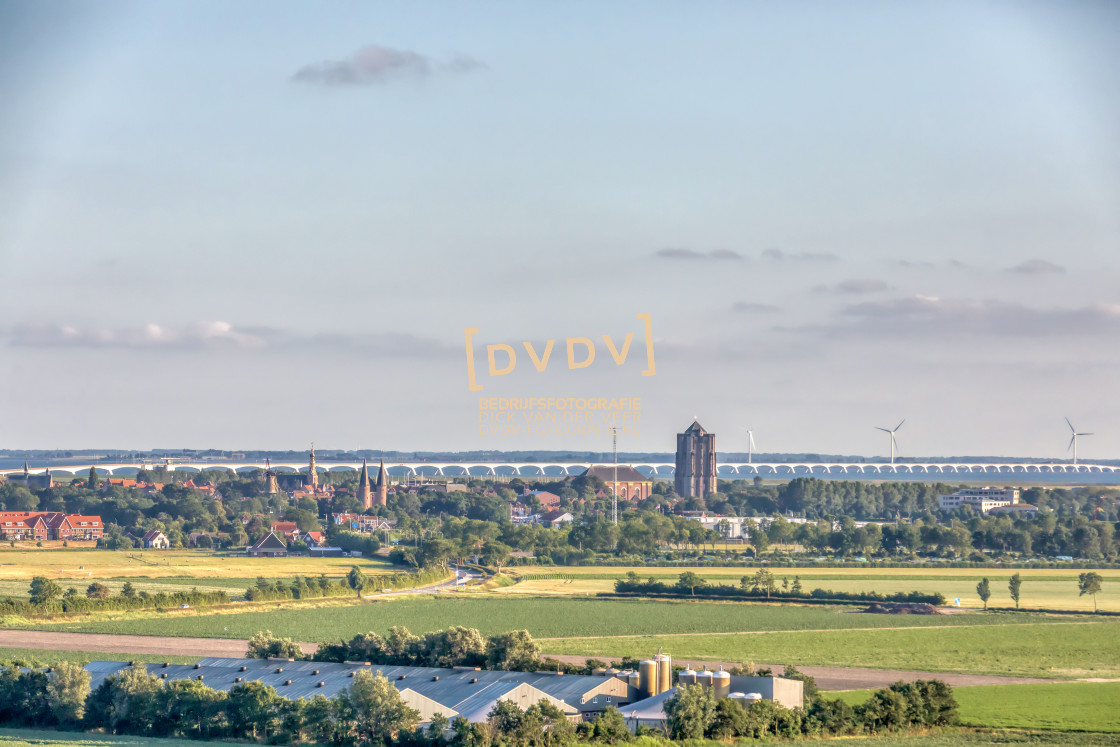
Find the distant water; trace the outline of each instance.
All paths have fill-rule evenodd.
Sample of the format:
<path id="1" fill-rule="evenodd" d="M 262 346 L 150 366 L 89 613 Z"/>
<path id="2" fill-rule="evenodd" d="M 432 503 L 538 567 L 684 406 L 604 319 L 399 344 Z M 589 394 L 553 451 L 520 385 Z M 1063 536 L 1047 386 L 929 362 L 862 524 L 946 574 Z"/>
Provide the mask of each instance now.
<path id="1" fill-rule="evenodd" d="M 857 471 L 824 473 L 819 468 L 810 473 L 801 468 L 791 475 L 785 468 L 778 474 L 764 472 L 760 476 L 768 482 L 776 480 L 786 481 L 798 477 L 813 477 L 824 480 L 882 482 L 970 483 L 974 482 L 1007 485 L 1033 485 L 1058 486 L 1083 485 L 1120 485 L 1120 472 L 1041 472 L 998 472 L 977 467 L 971 472 L 948 472 L 912 473 L 906 472 L 877 474 L 870 471 L 861 474 Z M 0 469 L 12 469 L 24 466 L 22 459 L 0 457 Z M 401 468 L 390 468 L 386 469 L 394 476 L 404 475 L 408 471 Z M 548 469 L 544 476 L 562 476 L 563 472 L 558 469 Z M 45 465 L 41 462 L 30 465 L 32 472 L 41 472 Z M 721 470 L 720 479 L 735 479 L 736 475 Z M 510 470 L 498 468 L 498 476 L 507 477 L 513 474 Z M 664 470 L 656 476 L 664 478 L 672 478 L 672 470 Z M 64 460 L 60 460 L 49 466 L 65 468 Z M 753 479 L 754 474 L 738 475 L 738 479 Z M 134 474 L 133 469 L 122 469 L 118 474 Z M 521 476 L 527 478 L 535 476 L 527 471 Z M 80 464 L 84 461 L 79 459 L 69 463 Z M 428 474 L 428 470 L 421 469 L 421 473 Z M 651 470 L 641 469 L 647 475 Z M 476 476 L 486 476 L 476 471 Z M 578 474 L 578 470 L 573 470 L 572 474 Z"/>

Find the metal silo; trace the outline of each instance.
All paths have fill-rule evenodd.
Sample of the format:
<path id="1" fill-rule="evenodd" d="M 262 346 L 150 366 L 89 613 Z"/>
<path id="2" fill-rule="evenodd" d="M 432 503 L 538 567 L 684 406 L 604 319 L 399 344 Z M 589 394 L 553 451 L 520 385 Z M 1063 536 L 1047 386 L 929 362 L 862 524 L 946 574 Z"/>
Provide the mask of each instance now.
<path id="1" fill-rule="evenodd" d="M 707 670 L 697 673 L 697 683 L 701 685 L 707 689 L 711 689 L 713 685 L 713 672 Z"/>
<path id="2" fill-rule="evenodd" d="M 649 698 L 659 693 L 658 686 L 658 665 L 656 661 L 650 660 L 644 660 L 639 663 L 640 691 L 643 698 Z"/>
<path id="3" fill-rule="evenodd" d="M 730 694 L 731 678 L 728 672 L 721 670 L 713 674 L 713 696 L 718 699 L 725 697 Z"/>
<path id="4" fill-rule="evenodd" d="M 685 669 L 680 672 L 678 676 L 678 683 L 681 685 L 691 685 L 696 683 L 697 679 L 697 673 L 691 669 Z"/>
<path id="5" fill-rule="evenodd" d="M 640 675 L 636 672 L 632 672 L 627 675 L 627 682 L 628 686 L 632 688 L 636 691 L 640 691 Z"/>
<path id="6" fill-rule="evenodd" d="M 671 656 L 667 654 L 658 654 L 655 658 L 657 662 L 658 682 L 658 692 L 666 692 L 672 689 L 672 667 Z"/>

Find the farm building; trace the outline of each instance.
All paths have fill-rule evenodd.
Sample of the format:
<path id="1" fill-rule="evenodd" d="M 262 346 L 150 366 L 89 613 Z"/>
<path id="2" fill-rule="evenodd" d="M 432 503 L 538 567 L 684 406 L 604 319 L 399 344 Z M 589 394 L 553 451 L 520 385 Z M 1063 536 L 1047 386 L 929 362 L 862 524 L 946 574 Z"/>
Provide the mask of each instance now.
<path id="1" fill-rule="evenodd" d="M 747 709 L 754 701 L 769 700 L 787 708 L 798 708 L 804 705 L 803 684 L 800 680 L 769 676 L 732 676 L 729 672 L 696 671 L 685 669 L 679 673 L 677 687 L 671 686 L 671 658 L 666 655 L 658 655 L 655 659 L 640 662 L 638 675 L 630 675 L 643 698 L 619 710 L 632 732 L 639 727 L 664 728 L 668 720 L 664 704 L 683 686 L 700 686 L 709 690 L 716 699 L 731 698 Z"/>
<path id="2" fill-rule="evenodd" d="M 383 665 L 354 662 L 337 663 L 275 659 L 204 658 L 192 665 L 145 664 L 148 672 L 165 680 L 196 679 L 213 689 L 227 691 L 240 683 L 260 681 L 288 699 L 309 698 L 320 693 L 330 699 L 349 687 L 355 672 L 365 670 L 384 676 L 394 685 L 409 706 L 419 711 L 423 722 L 440 713 L 450 719 L 461 716 L 472 722 L 483 722 L 498 701 L 509 701 L 524 709 L 545 699 L 557 707 L 572 721 L 591 720 L 610 705 L 619 708 L 632 730 L 639 725 L 664 726 L 664 702 L 674 694 L 670 657 L 659 655 L 656 661 L 643 661 L 639 672 L 600 670 L 591 675 L 570 675 L 551 672 L 521 672 L 477 669 L 473 667 L 437 668 Z M 716 697 L 739 698 L 747 707 L 752 700 L 767 699 L 791 708 L 803 705 L 802 681 L 775 677 L 733 677 L 725 673 L 682 671 L 681 682 L 711 686 Z M 91 689 L 95 689 L 109 676 L 128 668 L 130 663 L 117 661 L 95 661 L 84 667 L 91 675 Z"/>
<path id="3" fill-rule="evenodd" d="M 625 678 L 611 675 L 567 675 L 545 672 L 534 673 L 487 670 L 466 667 L 436 668 L 304 661 L 221 658 L 205 658 L 193 665 L 147 664 L 148 672 L 164 679 L 197 679 L 213 689 L 227 691 L 239 683 L 255 681 L 274 687 L 279 694 L 290 699 L 307 698 L 320 694 L 330 698 L 349 687 L 354 673 L 363 669 L 383 675 L 394 685 L 408 705 L 420 711 L 422 720 L 427 721 L 437 714 L 452 718 L 462 716 L 473 722 L 483 722 L 498 700 L 511 701 L 523 709 L 542 700 L 548 700 L 575 721 L 592 717 L 608 706 L 629 703 L 636 694 Z M 91 675 L 91 688 L 96 689 L 106 677 L 128 668 L 128 662 L 95 661 L 84 667 Z"/>
<path id="4" fill-rule="evenodd" d="M 247 554 L 256 557 L 266 557 L 287 556 L 287 544 L 273 532 L 270 532 L 247 548 Z"/>

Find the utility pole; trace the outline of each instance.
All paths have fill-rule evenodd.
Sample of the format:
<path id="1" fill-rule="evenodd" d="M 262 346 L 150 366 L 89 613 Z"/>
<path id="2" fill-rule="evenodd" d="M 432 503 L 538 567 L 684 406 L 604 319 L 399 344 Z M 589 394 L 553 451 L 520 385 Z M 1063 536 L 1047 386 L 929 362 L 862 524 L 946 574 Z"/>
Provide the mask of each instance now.
<path id="1" fill-rule="evenodd" d="M 617 436 L 617 427 L 612 427 L 613 471 L 612 509 L 613 523 L 617 526 L 617 493 L 618 479 L 617 481 L 618 469 Z"/>

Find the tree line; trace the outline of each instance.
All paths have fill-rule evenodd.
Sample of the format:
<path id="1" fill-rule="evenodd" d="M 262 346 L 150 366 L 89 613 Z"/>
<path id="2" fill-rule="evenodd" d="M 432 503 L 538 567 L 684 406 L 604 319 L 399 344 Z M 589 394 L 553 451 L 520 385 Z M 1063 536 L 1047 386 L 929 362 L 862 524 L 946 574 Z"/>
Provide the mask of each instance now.
<path id="1" fill-rule="evenodd" d="M 1101 487 L 1069 489 L 1030 488 L 1021 497 L 1043 509 L 1038 516 L 972 516 L 966 511 L 940 512 L 936 495 L 956 489 L 950 484 L 874 483 L 797 478 L 780 485 L 760 485 L 748 480 L 718 481 L 719 491 L 704 498 L 676 499 L 667 481 L 655 481 L 654 496 L 636 504 L 624 504 L 618 526 L 608 519 L 610 502 L 601 495 L 606 486 L 597 478 L 578 478 L 560 482 L 552 480 L 496 482 L 470 478 L 467 492 L 392 493 L 388 505 L 370 512 L 396 522 L 395 536 L 402 541 L 400 559 L 417 567 L 447 559 L 473 558 L 485 547 L 530 553 L 543 562 L 563 565 L 593 562 L 602 556 L 643 557 L 713 547 L 721 541 L 720 533 L 673 511 L 698 510 L 737 516 L 779 516 L 772 522 L 750 531 L 752 549 L 765 553 L 777 545 L 797 544 L 814 551 L 845 556 L 867 554 L 902 556 L 918 554 L 967 559 L 973 553 L 1062 556 L 1098 561 L 1118 558 L 1116 489 Z M 133 547 L 133 537 L 148 529 L 162 530 L 175 546 L 185 545 L 190 532 L 212 533 L 219 545 L 239 547 L 266 534 L 273 519 L 293 520 L 301 530 L 321 530 L 330 512 L 363 511 L 350 491 L 357 476 L 328 472 L 337 490 L 332 501 L 264 494 L 264 479 L 258 474 L 237 474 L 214 471 L 200 474 L 167 473 L 164 487 L 150 494 L 117 485 L 91 489 L 81 480 L 36 492 L 15 484 L 0 484 L 0 499 L 6 510 L 45 510 L 102 515 L 107 532 L 100 545 L 112 548 Z M 526 488 L 548 489 L 561 497 L 561 506 L 577 517 L 573 525 L 554 529 L 511 523 L 510 506 L 515 499 L 532 504 L 538 499 L 520 494 Z M 337 527 L 326 526 L 333 543 L 368 553 L 381 546 L 375 537 L 339 533 Z M 181 484 L 188 478 L 217 488 L 220 498 Z M 790 514 L 810 520 L 795 524 L 780 517 Z M 866 519 L 888 523 L 855 526 Z"/>
<path id="2" fill-rule="evenodd" d="M 940 593 L 902 592 L 887 594 L 876 592 L 841 592 L 816 588 L 807 592 L 802 589 L 799 577 L 795 577 L 792 586 L 786 578 L 779 584 L 770 570 L 764 568 L 751 575 L 742 576 L 738 585 L 709 583 L 705 578 L 692 571 L 682 572 L 675 583 L 666 583 L 653 578 L 643 581 L 632 571 L 615 582 L 615 593 L 649 596 L 700 596 L 726 598 L 769 599 L 799 601 L 811 600 L 853 602 L 877 602 L 943 605 L 946 599 Z"/>
<path id="3" fill-rule="evenodd" d="M 464 718 L 433 717 L 427 727 L 420 727 L 420 713 L 409 706 L 386 677 L 368 670 L 356 670 L 349 685 L 333 697 L 284 698 L 272 687 L 256 681 L 237 683 L 228 692 L 211 688 L 199 679 L 164 680 L 139 663 L 106 677 L 93 691 L 89 673 L 75 663 L 65 663 L 45 670 L 9 668 L 0 671 L 0 723 L 10 726 L 54 727 L 66 730 L 92 730 L 154 738 L 231 739 L 277 744 L 292 743 L 394 747 L 558 747 L 569 744 L 622 744 L 635 739 L 618 710 L 610 705 L 593 720 L 573 725 L 559 708 L 544 700 L 523 710 L 510 701 L 497 701 L 483 723 L 470 723 Z M 701 685 L 681 686 L 666 702 L 667 723 L 663 730 L 639 726 L 637 735 L 674 740 L 753 738 L 900 732 L 955 724 L 957 705 L 948 686 L 939 681 L 900 683 L 874 693 L 865 703 L 855 706 L 821 697 L 811 679 L 788 667 L 784 675 L 805 681 L 806 707 L 789 709 L 765 700 L 744 707 L 731 698 L 717 699 Z"/>

